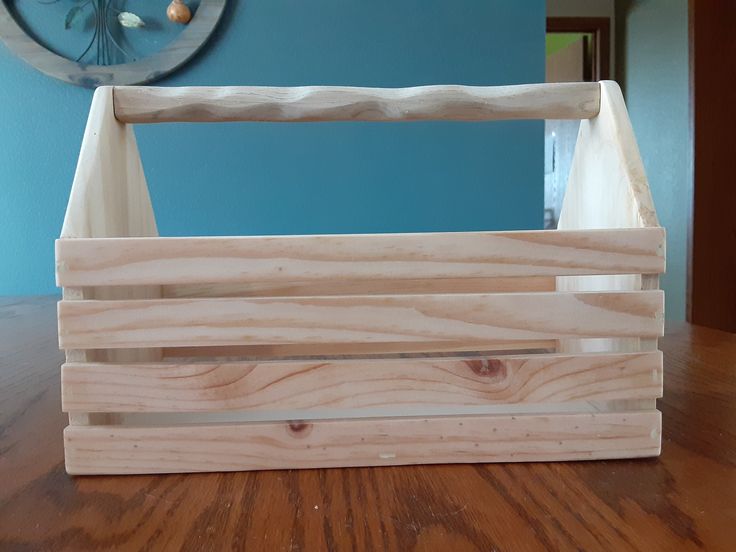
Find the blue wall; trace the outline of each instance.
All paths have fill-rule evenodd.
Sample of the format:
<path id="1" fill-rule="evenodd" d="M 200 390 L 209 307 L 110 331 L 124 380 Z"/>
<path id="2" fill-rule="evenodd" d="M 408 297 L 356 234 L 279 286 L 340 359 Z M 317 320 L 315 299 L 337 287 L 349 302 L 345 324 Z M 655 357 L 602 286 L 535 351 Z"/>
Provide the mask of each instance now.
<path id="1" fill-rule="evenodd" d="M 660 223 L 667 230 L 667 273 L 660 279 L 666 298 L 666 317 L 670 320 L 684 320 L 686 307 L 688 218 L 691 207 L 692 191 L 688 104 L 689 95 L 688 54 L 688 0 L 625 0 L 617 4 L 617 41 L 618 57 L 617 76 L 624 90 L 628 108 L 651 188 Z"/>
<path id="2" fill-rule="evenodd" d="M 345 123 L 302 125 L 247 124 L 138 126 L 138 138 L 161 235 L 183 235 L 525 229 L 541 227 L 543 210 L 543 127 L 541 121 L 485 123 Z M 200 56 L 160 85 L 280 85 L 335 84 L 391 87 L 434 83 L 493 84 L 540 82 L 544 79 L 544 0 L 312 0 L 231 0 L 221 29 Z M 0 259 L 0 294 L 53 293 L 53 241 L 60 229 L 90 100 L 90 92 L 47 78 L 21 62 L 0 45 Z"/>

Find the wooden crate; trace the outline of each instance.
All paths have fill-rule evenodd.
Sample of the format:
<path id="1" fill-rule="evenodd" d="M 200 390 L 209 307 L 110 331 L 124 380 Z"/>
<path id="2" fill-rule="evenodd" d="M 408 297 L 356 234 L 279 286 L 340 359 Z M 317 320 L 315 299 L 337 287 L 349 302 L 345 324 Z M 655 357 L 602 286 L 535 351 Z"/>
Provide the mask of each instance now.
<path id="1" fill-rule="evenodd" d="M 620 89 L 612 82 L 489 87 L 435 86 L 404 89 L 333 88 L 188 88 L 102 87 L 95 92 L 60 240 L 56 242 L 57 282 L 64 292 L 58 307 L 60 347 L 67 351 L 62 370 L 62 401 L 70 421 L 64 433 L 67 471 L 77 474 L 181 472 L 460 462 L 570 460 L 656 456 L 660 451 L 661 417 L 654 404 L 662 391 L 662 356 L 656 344 L 663 331 L 663 296 L 657 281 L 665 266 L 665 232 L 659 225 Z M 182 121 L 486 120 L 571 117 L 582 121 L 558 231 L 537 231 L 259 237 L 159 238 L 131 124 Z"/>

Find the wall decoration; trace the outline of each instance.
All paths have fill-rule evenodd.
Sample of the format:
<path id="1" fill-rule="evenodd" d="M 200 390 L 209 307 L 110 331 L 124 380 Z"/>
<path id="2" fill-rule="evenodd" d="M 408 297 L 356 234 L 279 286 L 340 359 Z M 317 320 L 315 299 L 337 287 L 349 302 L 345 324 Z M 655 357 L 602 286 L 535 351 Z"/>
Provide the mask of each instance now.
<path id="1" fill-rule="evenodd" d="M 76 85 L 92 88 L 102 85 L 141 84 L 151 82 L 170 73 L 185 63 L 201 49 L 216 27 L 222 15 L 227 0 L 0 0 L 0 38 L 10 50 L 43 73 Z"/>
<path id="2" fill-rule="evenodd" d="M 167 17 L 172 21 L 177 23 L 186 24 L 190 21 L 192 16 L 189 7 L 181 0 L 173 0 L 167 9 Z"/>

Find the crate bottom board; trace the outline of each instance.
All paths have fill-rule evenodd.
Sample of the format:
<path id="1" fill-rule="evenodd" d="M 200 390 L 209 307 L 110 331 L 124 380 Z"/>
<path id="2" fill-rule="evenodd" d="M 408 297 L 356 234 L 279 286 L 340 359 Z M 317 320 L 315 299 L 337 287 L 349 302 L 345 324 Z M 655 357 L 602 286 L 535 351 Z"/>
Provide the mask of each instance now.
<path id="1" fill-rule="evenodd" d="M 661 413 L 656 410 L 598 413 L 405 417 L 278 422 L 262 422 L 161 427 L 111 426 L 68 426 L 64 431 L 66 467 L 70 474 L 134 474 L 233 471 L 454 463 L 516 462 L 610 459 L 658 456 L 660 451 L 661 433 Z"/>

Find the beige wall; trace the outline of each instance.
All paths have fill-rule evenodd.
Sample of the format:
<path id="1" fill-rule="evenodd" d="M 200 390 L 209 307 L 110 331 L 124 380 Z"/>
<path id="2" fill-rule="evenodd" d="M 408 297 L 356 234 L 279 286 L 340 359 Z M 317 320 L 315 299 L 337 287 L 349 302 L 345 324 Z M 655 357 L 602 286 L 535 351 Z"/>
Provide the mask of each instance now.
<path id="1" fill-rule="evenodd" d="M 547 0 L 547 15 L 555 17 L 572 17 L 576 16 L 585 17 L 603 17 L 608 16 L 614 18 L 614 0 Z"/>
<path id="2" fill-rule="evenodd" d="M 685 320 L 686 307 L 688 223 L 692 194 L 690 131 L 688 110 L 689 86 L 688 0 L 617 0 L 618 28 L 618 66 L 616 77 L 624 90 L 626 102 L 652 192 L 660 223 L 667 229 L 667 271 L 660 280 L 665 293 L 667 320 Z"/>

